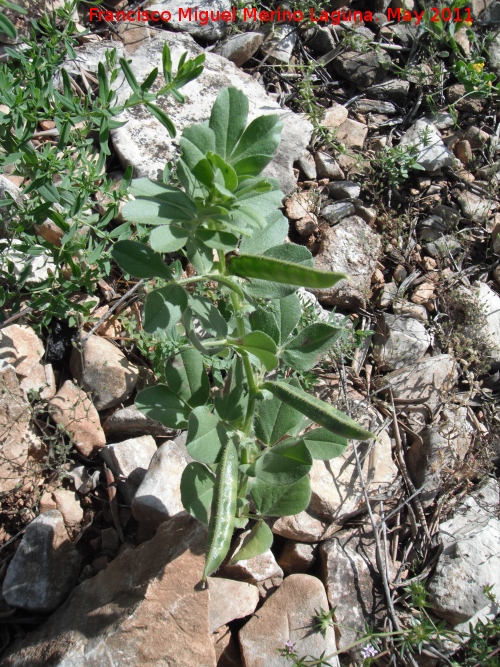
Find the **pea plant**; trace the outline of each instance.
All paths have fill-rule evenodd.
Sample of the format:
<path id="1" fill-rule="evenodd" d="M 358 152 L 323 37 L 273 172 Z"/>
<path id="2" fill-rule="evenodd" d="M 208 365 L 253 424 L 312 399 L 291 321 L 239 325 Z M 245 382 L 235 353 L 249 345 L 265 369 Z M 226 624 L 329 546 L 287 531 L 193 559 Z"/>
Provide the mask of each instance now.
<path id="1" fill-rule="evenodd" d="M 285 242 L 289 224 L 279 209 L 283 195 L 276 180 L 261 175 L 279 145 L 282 125 L 277 115 L 260 116 L 247 125 L 248 101 L 244 93 L 229 87 L 220 92 L 207 123 L 186 127 L 180 139 L 181 156 L 176 165 L 177 187 L 142 179 L 132 181 L 131 192 L 136 198 L 125 206 L 124 217 L 140 225 L 153 225 L 148 245 L 130 240 L 117 241 L 111 254 L 125 272 L 142 279 L 157 279 L 157 285 L 146 297 L 143 328 L 151 334 L 176 330 L 181 333 L 176 350 L 165 366 L 166 383 L 144 389 L 136 398 L 137 408 L 170 428 L 187 429 L 187 450 L 194 461 L 186 467 L 181 480 L 181 497 L 185 509 L 208 526 L 208 546 L 203 579 L 219 568 L 229 552 L 234 529 L 251 528 L 232 561 L 250 558 L 267 550 L 272 544 L 272 532 L 264 518 L 297 514 L 308 506 L 311 493 L 308 474 L 314 459 L 327 460 L 343 453 L 349 438 L 364 440 L 374 436 L 346 415 L 307 392 L 301 386 L 300 375 L 313 368 L 341 334 L 340 328 L 321 321 L 300 327 L 301 304 L 297 288 L 328 288 L 347 276 L 314 269 L 311 253 L 304 247 Z M 173 253 L 185 257 L 191 266 L 187 276 Z M 214 371 L 223 360 L 227 369 L 223 377 Z"/>

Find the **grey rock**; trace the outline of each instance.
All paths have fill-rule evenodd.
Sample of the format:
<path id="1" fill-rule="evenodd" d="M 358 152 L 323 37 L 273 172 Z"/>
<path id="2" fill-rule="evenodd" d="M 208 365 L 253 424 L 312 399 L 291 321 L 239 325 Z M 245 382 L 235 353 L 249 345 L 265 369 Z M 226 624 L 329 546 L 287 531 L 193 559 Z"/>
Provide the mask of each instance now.
<path id="1" fill-rule="evenodd" d="M 500 521 L 496 516 L 499 506 L 499 488 L 498 481 L 494 479 L 487 479 L 472 494 L 468 495 L 460 505 L 452 518 L 440 525 L 439 535 L 445 548 L 439 558 L 435 571 L 428 584 L 429 598 L 433 611 L 453 625 L 466 623 L 464 629 L 468 631 L 468 623 L 475 625 L 479 619 L 485 620 L 488 614 L 495 614 L 498 610 L 482 591 L 485 585 L 491 586 L 493 595 L 500 598 L 500 554 L 498 546 L 500 542 Z"/>
<path id="2" fill-rule="evenodd" d="M 331 536 L 332 531 L 339 530 L 341 526 L 333 525 L 324 517 L 320 518 L 308 509 L 295 515 L 282 517 L 276 520 L 272 527 L 273 533 L 289 539 L 306 543 L 316 543 Z"/>
<path id="3" fill-rule="evenodd" d="M 253 584 L 257 586 L 261 597 L 265 597 L 269 594 L 282 583 L 284 574 L 281 568 L 278 564 L 272 551 L 270 549 L 257 556 L 248 559 L 240 560 L 233 564 L 228 563 L 222 566 L 221 573 L 229 578 Z M 250 531 L 247 530 L 239 535 L 234 546 L 230 552 L 230 559 L 238 551 L 241 546 L 243 541 Z"/>
<path id="4" fill-rule="evenodd" d="M 119 478 L 117 483 L 126 503 L 131 504 L 137 490 L 143 481 L 151 461 L 158 448 L 154 440 L 149 434 L 141 437 L 131 438 L 115 444 L 109 444 L 100 450 L 99 454 L 114 474 L 115 478 Z"/>
<path id="5" fill-rule="evenodd" d="M 321 577 L 325 585 L 330 607 L 335 608 L 335 614 L 338 648 L 347 650 L 352 660 L 360 660 L 360 646 L 347 649 L 365 630 L 367 624 L 373 625 L 383 600 L 379 575 L 376 567 L 375 542 L 371 529 L 362 526 L 358 529 L 341 531 L 329 540 L 321 543 L 319 547 L 319 555 L 321 566 Z M 395 575 L 389 571 L 387 580 L 392 581 Z"/>
<path id="6" fill-rule="evenodd" d="M 354 205 L 350 202 L 336 202 L 338 203 L 331 204 L 327 206 L 321 210 L 321 216 L 330 224 L 335 224 L 344 218 L 354 215 L 355 211 Z"/>
<path id="7" fill-rule="evenodd" d="M 431 338 L 424 325 L 416 319 L 399 315 L 383 314 L 377 321 L 376 333 L 373 338 L 373 356 L 381 370 L 394 370 L 418 361 L 423 357 L 431 343 Z"/>
<path id="8" fill-rule="evenodd" d="M 361 189 L 359 185 L 350 181 L 335 181 L 328 184 L 328 191 L 331 198 L 336 200 L 347 199 L 356 199 L 360 196 Z"/>
<path id="9" fill-rule="evenodd" d="M 83 351 L 74 348 L 71 356 L 70 367 L 74 377 L 85 390 L 93 395 L 96 410 L 103 410 L 117 405 L 130 397 L 135 387 L 139 375 L 137 367 L 129 362 L 121 350 L 110 342 L 97 335 L 91 335 L 83 345 Z"/>
<path id="10" fill-rule="evenodd" d="M 257 32 L 246 32 L 234 36 L 216 48 L 214 52 L 223 57 L 229 60 L 239 67 L 249 60 L 256 52 L 261 45 L 264 39 L 264 34 Z"/>
<path id="11" fill-rule="evenodd" d="M 424 506 L 430 504 L 436 496 L 442 483 L 443 475 L 453 469 L 464 459 L 469 447 L 473 430 L 467 419 L 467 408 L 452 409 L 448 407 L 440 413 L 438 422 L 424 428 L 408 450 L 407 455 L 408 469 L 416 488 L 425 487 L 419 497 Z"/>
<path id="12" fill-rule="evenodd" d="M 210 635 L 209 620 L 209 592 L 198 585 L 202 576 L 206 543 L 206 527 L 191 517 L 184 514 L 163 525 L 153 539 L 134 549 L 125 550 L 94 578 L 86 580 L 75 589 L 68 600 L 38 629 L 9 647 L 8 652 L 2 656 L 3 667 L 45 667 L 92 667 L 112 664 L 116 667 L 168 665 L 172 667 L 216 666 L 216 657 Z"/>
<path id="13" fill-rule="evenodd" d="M 396 283 L 393 282 L 384 284 L 377 296 L 377 302 L 379 307 L 383 309 L 388 308 L 393 302 L 397 296 L 398 292 L 398 287 Z"/>
<path id="14" fill-rule="evenodd" d="M 366 99 L 362 99 L 355 102 L 354 107 L 358 112 L 363 113 L 375 113 L 388 115 L 392 115 L 396 113 L 397 109 L 395 105 L 391 102 L 374 100 Z"/>
<path id="15" fill-rule="evenodd" d="M 410 82 L 402 78 L 388 79 L 370 88 L 366 95 L 371 98 L 386 100 L 392 100 L 397 104 L 401 104 L 406 101 L 410 87 Z"/>
<path id="16" fill-rule="evenodd" d="M 407 23 L 396 23 L 390 28 L 396 39 L 404 46 L 411 46 L 411 45 L 415 39 L 418 29 L 418 28 L 415 24 Z"/>
<path id="17" fill-rule="evenodd" d="M 331 288 L 320 290 L 312 290 L 322 304 L 342 307 L 352 310 L 365 306 L 370 295 L 371 277 L 376 267 L 381 245 L 380 237 L 372 231 L 365 221 L 356 215 L 342 219 L 336 226 L 326 229 L 321 240 L 319 252 L 315 258 L 315 266 L 320 269 L 344 273 L 349 276 L 349 280 L 342 280 Z"/>
<path id="18" fill-rule="evenodd" d="M 318 26 L 308 29 L 304 35 L 304 42 L 309 47 L 316 52 L 323 55 L 328 53 L 334 49 L 336 45 L 331 32 L 328 28 L 316 25 Z"/>
<path id="19" fill-rule="evenodd" d="M 495 292 L 485 283 L 478 283 L 474 285 L 477 296 L 479 305 L 483 312 L 486 319 L 486 324 L 484 333 L 489 342 L 489 357 L 491 362 L 496 365 L 500 364 L 500 296 Z"/>
<path id="20" fill-rule="evenodd" d="M 444 112 L 437 112 L 436 114 L 431 116 L 430 120 L 434 125 L 437 129 L 441 130 L 450 128 L 454 127 L 455 123 L 455 119 L 450 113 Z"/>
<path id="21" fill-rule="evenodd" d="M 368 87 L 381 81 L 385 77 L 386 69 L 391 65 L 391 59 L 387 54 L 372 50 L 365 52 L 347 51 L 336 58 L 332 63 L 332 65 L 337 74 L 343 76 L 350 81 L 360 87 Z"/>
<path id="22" fill-rule="evenodd" d="M 293 26 L 284 24 L 276 24 L 271 34 L 263 43 L 261 47 L 261 53 L 266 57 L 268 62 L 272 64 L 288 64 L 297 40 L 297 31 Z"/>
<path id="23" fill-rule="evenodd" d="M 180 484 L 182 473 L 188 462 L 188 456 L 185 446 L 174 441 L 167 441 L 157 450 L 152 458 L 146 474 L 134 497 L 132 504 L 132 513 L 134 517 L 142 526 L 153 531 L 163 522 L 184 511 L 180 494 Z"/>
<path id="24" fill-rule="evenodd" d="M 278 563 L 286 574 L 306 573 L 314 564 L 316 560 L 317 545 L 313 543 L 312 544 L 304 543 L 288 539 L 278 559 Z"/>
<path id="25" fill-rule="evenodd" d="M 450 167 L 454 165 L 455 159 L 453 155 L 444 144 L 438 131 L 432 123 L 426 119 L 420 119 L 413 124 L 402 137 L 400 142 L 400 146 L 416 147 L 419 150 L 415 160 L 427 171 L 430 172 L 446 167 Z"/>
<path id="26" fill-rule="evenodd" d="M 500 74 L 500 33 L 496 32 L 492 40 L 489 44 L 488 53 L 489 62 L 490 66 L 494 73 Z"/>
<path id="27" fill-rule="evenodd" d="M 445 235 L 429 243 L 424 246 L 429 255 L 434 258 L 448 258 L 450 255 L 455 256 L 460 253 L 462 246 L 455 236 L 451 235 Z"/>
<path id="28" fill-rule="evenodd" d="M 255 585 L 244 582 L 218 577 L 210 577 L 208 580 L 208 586 L 210 603 L 210 632 L 214 632 L 222 626 L 236 619 L 243 618 L 252 614 L 255 610 L 259 601 L 259 594 L 258 589 Z"/>
<path id="29" fill-rule="evenodd" d="M 393 371 L 382 378 L 376 383 L 378 388 L 386 387 L 391 389 L 394 397 L 411 400 L 422 399 L 432 408 L 436 406 L 440 401 L 454 386 L 458 378 L 457 365 L 449 354 L 443 354 L 424 359 L 404 368 Z"/>
<path id="30" fill-rule="evenodd" d="M 158 421 L 154 420 L 140 412 L 135 405 L 131 405 L 116 411 L 103 423 L 103 430 L 109 436 L 115 437 L 120 436 L 145 435 L 171 437 L 175 435 L 177 431 L 166 427 Z"/>
<path id="31" fill-rule="evenodd" d="M 329 155 L 318 150 L 314 155 L 318 178 L 328 178 L 334 180 L 343 180 L 345 175 L 335 159 Z"/>
<path id="32" fill-rule="evenodd" d="M 211 42 L 224 38 L 226 36 L 229 23 L 221 20 L 217 21 L 209 20 L 207 24 L 203 25 L 198 21 L 194 20 L 194 11 L 198 8 L 198 12 L 205 11 L 209 12 L 208 16 L 210 17 L 210 12 L 228 11 L 232 8 L 229 0 L 163 0 L 163 2 L 157 2 L 147 7 L 149 11 L 171 11 L 172 17 L 168 24 L 172 29 L 188 33 L 194 37 Z M 191 21 L 185 17 L 189 8 L 193 12 Z M 182 17 L 178 12 L 182 9 Z"/>
<path id="33" fill-rule="evenodd" d="M 333 654 L 336 650 L 335 633 L 332 626 L 328 627 L 324 634 L 311 631 L 311 627 L 320 608 L 326 609 L 328 604 L 326 593 L 323 585 L 317 578 L 304 574 L 295 574 L 286 578 L 280 587 L 264 604 L 256 615 L 240 630 L 239 637 L 243 660 L 245 667 L 286 667 L 290 662 L 276 650 L 284 647 L 286 642 L 290 641 L 294 644 L 299 655 L 310 655 L 315 656 Z M 338 656 L 328 660 L 333 667 L 339 667 Z"/>
<path id="34" fill-rule="evenodd" d="M 28 437 L 31 408 L 20 386 L 15 370 L 13 366 L 1 360 L 0 365 L 0 493 L 4 494 L 15 489 L 17 485 L 21 485 L 27 472 L 28 442 Z"/>
<path id="35" fill-rule="evenodd" d="M 297 161 L 297 165 L 300 170 L 307 180 L 315 180 L 317 177 L 316 166 L 314 158 L 311 154 L 307 153 Z"/>
<path id="36" fill-rule="evenodd" d="M 34 244 L 31 249 L 33 252 L 40 251 L 37 255 L 28 254 L 17 249 L 24 242 L 19 239 L 11 239 L 7 245 L 0 244 L 0 270 L 8 272 L 8 263 L 13 263 L 13 274 L 15 278 L 19 278 L 24 271 L 28 271 L 28 275 L 26 281 L 27 284 L 36 285 L 46 280 L 51 275 L 56 273 L 56 266 L 52 260 L 52 254 L 41 246 Z"/>
<path id="37" fill-rule="evenodd" d="M 428 312 L 425 306 L 419 305 L 398 297 L 393 303 L 393 310 L 396 315 L 408 316 L 425 323 L 428 321 Z"/>
<path id="38" fill-rule="evenodd" d="M 35 518 L 27 527 L 21 542 L 8 568 L 3 585 L 3 595 L 8 604 L 33 612 L 44 613 L 52 611 L 63 602 L 77 582 L 81 564 L 81 557 L 68 538 L 62 514 L 57 510 L 51 510 Z"/>
<path id="39" fill-rule="evenodd" d="M 221 89 L 228 86 L 234 86 L 246 93 L 249 99 L 249 121 L 260 115 L 277 113 L 283 121 L 282 141 L 272 162 L 266 167 L 265 174 L 278 179 L 285 194 L 290 192 L 297 186 L 293 171 L 293 163 L 302 156 L 310 140 L 312 125 L 302 116 L 283 109 L 268 96 L 262 86 L 254 79 L 220 56 L 203 50 L 189 35 L 158 30 L 152 39 L 141 44 L 133 54 L 127 54 L 132 69 L 138 79 L 142 81 L 155 65 L 161 70 L 161 56 L 164 42 L 168 41 L 171 50 L 173 69 L 177 68 L 180 56 L 185 52 L 192 58 L 203 53 L 206 58 L 201 76 L 181 89 L 187 100 L 184 104 L 177 103 L 170 97 L 162 97 L 156 103 L 168 113 L 176 127 L 179 136 L 185 127 L 192 124 L 205 122 L 209 117 L 212 106 Z M 123 127 L 112 130 L 112 142 L 123 165 L 133 165 L 135 177 L 160 178 L 166 162 L 175 158 L 178 153 L 178 143 L 170 138 L 166 129 L 150 114 L 138 106 L 121 114 L 118 119 L 127 123 Z M 65 62 L 68 72 L 78 74 L 80 65 L 92 73 L 97 71 L 98 62 L 105 60 L 105 52 L 116 47 L 117 42 L 103 42 L 79 49 L 75 62 Z M 121 103 L 132 93 L 127 83 L 120 75 L 114 84 L 118 92 Z M 118 56 L 125 55 L 118 47 Z"/>
<path id="40" fill-rule="evenodd" d="M 22 202 L 21 190 L 4 176 L 0 174 L 0 201 L 12 200 L 19 206 L 21 206 Z M 11 206 L 2 207 L 2 214 L 0 222 L 0 238 L 7 236 L 9 234 L 10 224 L 15 216 L 16 209 Z"/>
<path id="41" fill-rule="evenodd" d="M 484 223 L 491 213 L 497 209 L 497 205 L 494 201 L 482 198 L 470 192 L 467 191 L 458 196 L 458 202 L 464 216 L 474 222 L 479 224 Z"/>

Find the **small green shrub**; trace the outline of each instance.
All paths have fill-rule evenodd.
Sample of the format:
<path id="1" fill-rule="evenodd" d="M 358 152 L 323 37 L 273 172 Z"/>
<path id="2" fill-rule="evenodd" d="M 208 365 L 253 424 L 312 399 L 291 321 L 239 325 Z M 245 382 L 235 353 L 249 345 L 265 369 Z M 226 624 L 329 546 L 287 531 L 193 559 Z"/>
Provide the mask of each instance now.
<path id="1" fill-rule="evenodd" d="M 273 535 L 264 517 L 291 515 L 307 508 L 311 494 L 308 474 L 314 458 L 329 459 L 343 452 L 348 438 L 365 439 L 373 436 L 344 414 L 305 392 L 298 377 L 311 370 L 339 337 L 342 329 L 321 321 L 300 328 L 301 302 L 296 293 L 299 286 L 325 289 L 346 276 L 314 269 L 312 256 L 306 248 L 285 242 L 289 224 L 279 209 L 283 195 L 276 180 L 261 176 L 280 142 L 281 123 L 278 116 L 260 116 L 247 125 L 248 101 L 243 93 L 231 87 L 220 92 L 207 123 L 186 128 L 180 140 L 181 156 L 176 167 L 177 187 L 142 179 L 132 182 L 131 192 L 136 199 L 125 206 L 123 216 L 136 224 L 153 226 L 149 246 L 133 241 L 118 241 L 112 254 L 123 270 L 136 277 L 166 281 L 148 294 L 144 309 L 144 329 L 149 335 L 178 330 L 185 340 L 163 367 L 165 383 L 140 391 L 135 402 L 140 411 L 174 429 L 187 428 L 187 450 L 194 460 L 184 471 L 181 484 L 182 501 L 187 511 L 210 526 L 204 580 L 222 564 L 229 550 L 234 529 L 254 524 L 233 561 L 249 558 L 269 549 Z M 183 278 L 178 261 L 166 265 L 161 253 L 182 253 L 196 274 Z M 217 295 L 211 298 L 189 290 L 188 286 L 218 285 Z M 312 420 L 320 427 L 299 435 Z M 216 390 L 210 391 L 210 374 L 216 379 Z"/>

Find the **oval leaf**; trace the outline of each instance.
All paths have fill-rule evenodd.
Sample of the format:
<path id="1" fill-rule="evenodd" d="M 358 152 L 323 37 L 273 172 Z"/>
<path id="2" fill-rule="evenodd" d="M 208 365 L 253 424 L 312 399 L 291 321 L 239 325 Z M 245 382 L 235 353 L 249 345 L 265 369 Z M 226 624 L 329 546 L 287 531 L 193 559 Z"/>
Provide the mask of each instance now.
<path id="1" fill-rule="evenodd" d="M 112 256 L 122 269 L 133 276 L 140 278 L 148 278 L 159 277 L 170 281 L 173 277 L 172 273 L 163 260 L 161 256 L 146 245 L 135 241 L 124 240 L 115 243 L 112 250 Z"/>
<path id="2" fill-rule="evenodd" d="M 264 553 L 270 548 L 273 542 L 273 533 L 267 524 L 262 521 L 258 521 L 245 537 L 240 548 L 231 559 L 229 564 L 233 564 L 242 560 L 248 560 Z"/>
<path id="3" fill-rule="evenodd" d="M 294 441 L 287 440 L 265 451 L 257 460 L 255 464 L 255 476 L 268 484 L 275 485 L 293 484 L 308 474 L 312 464 L 312 459 L 311 454 L 302 440 Z"/>
<path id="4" fill-rule="evenodd" d="M 253 481 L 251 489 L 251 495 L 255 506 L 258 512 L 266 516 L 290 516 L 303 511 L 308 507 L 311 496 L 311 490 L 309 477 L 305 476 L 296 483 L 287 485 L 270 485 L 258 478 Z"/>
<path id="5" fill-rule="evenodd" d="M 180 397 L 165 385 L 159 385 L 147 388 L 138 393 L 135 402 L 136 407 L 145 415 L 161 423 L 170 428 L 178 429 L 186 427 L 189 414 L 191 410 Z"/>
<path id="6" fill-rule="evenodd" d="M 215 476 L 203 465 L 199 463 L 193 462 L 187 465 L 182 474 L 180 486 L 181 498 L 184 509 L 204 524 L 208 524 L 210 508 L 212 503 L 215 483 Z"/>
<path id="7" fill-rule="evenodd" d="M 188 299 L 187 294 L 183 288 L 175 284 L 170 284 L 162 288 L 152 291 L 147 298 L 144 311 L 144 330 L 149 333 L 154 333 L 158 331 L 163 331 L 169 327 L 173 326 L 179 322 L 188 304 Z"/>
<path id="8" fill-rule="evenodd" d="M 228 440 L 227 434 L 219 418 L 210 411 L 208 407 L 198 407 L 190 414 L 188 423 L 187 446 L 187 450 L 191 457 L 203 463 L 211 464 L 216 462 L 220 457 L 222 451 Z"/>

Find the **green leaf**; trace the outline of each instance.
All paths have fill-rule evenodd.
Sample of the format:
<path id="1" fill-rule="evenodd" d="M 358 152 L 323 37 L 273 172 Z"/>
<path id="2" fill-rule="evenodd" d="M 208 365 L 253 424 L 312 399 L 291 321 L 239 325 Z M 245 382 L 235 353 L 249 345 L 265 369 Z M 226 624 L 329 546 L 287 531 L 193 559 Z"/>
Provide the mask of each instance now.
<path id="1" fill-rule="evenodd" d="M 215 148 L 218 154 L 224 159 L 231 154 L 244 131 L 246 125 L 248 114 L 248 100 L 245 94 L 236 88 L 230 87 L 221 90 L 212 108 L 209 125 L 215 136 Z"/>
<path id="2" fill-rule="evenodd" d="M 181 500 L 184 508 L 194 517 L 204 524 L 208 525 L 210 508 L 212 503 L 215 483 L 215 476 L 203 464 L 192 462 L 187 465 L 182 474 L 180 486 Z"/>
<path id="3" fill-rule="evenodd" d="M 217 462 L 223 449 L 226 445 L 228 441 L 227 433 L 220 419 L 210 411 L 208 407 L 202 406 L 194 409 L 190 415 L 188 423 L 187 446 L 188 452 L 192 458 L 203 463 L 212 464 Z"/>
<path id="4" fill-rule="evenodd" d="M 333 286 L 340 280 L 348 278 L 345 274 L 323 271 L 305 266 L 301 266 L 291 262 L 263 255 L 242 255 L 231 257 L 228 263 L 228 273 L 242 277 L 251 278 L 289 285 L 295 285 L 318 289 L 322 289 Z"/>
<path id="5" fill-rule="evenodd" d="M 172 62 L 170 50 L 166 41 L 163 46 L 162 57 L 162 65 L 164 77 L 167 84 L 171 82 L 172 78 Z"/>
<path id="6" fill-rule="evenodd" d="M 227 422 L 235 425 L 236 428 L 243 423 L 246 413 L 248 402 L 248 387 L 242 361 L 240 357 L 235 354 L 231 367 L 225 380 L 223 389 L 220 394 L 215 396 L 214 402 L 217 412 L 222 419 Z"/>
<path id="7" fill-rule="evenodd" d="M 304 442 L 300 439 L 296 440 L 287 440 L 277 444 L 265 451 L 257 460 L 255 464 L 255 476 L 268 484 L 275 485 L 293 484 L 303 477 L 308 474 L 312 464 L 312 457 Z"/>
<path id="8" fill-rule="evenodd" d="M 159 277 L 168 280 L 172 280 L 173 276 L 171 271 L 166 265 L 160 255 L 152 250 L 146 245 L 138 242 L 125 240 L 115 243 L 112 249 L 112 257 L 123 270 L 133 276 L 140 278 L 148 278 Z"/>
<path id="9" fill-rule="evenodd" d="M 176 131 L 175 126 L 171 119 L 165 112 L 165 111 L 156 105 L 150 102 L 146 102 L 145 105 L 150 112 L 167 130 L 170 136 L 170 137 L 174 138 L 176 135 Z"/>
<path id="10" fill-rule="evenodd" d="M 327 323 L 314 323 L 304 328 L 300 333 L 287 343 L 285 348 L 282 353 L 282 357 L 286 364 L 298 371 L 305 372 L 311 369 L 320 361 L 324 354 L 330 349 L 342 330 Z"/>
<path id="11" fill-rule="evenodd" d="M 181 398 L 165 385 L 159 385 L 147 388 L 138 393 L 135 402 L 136 407 L 145 415 L 161 423 L 170 428 L 178 429 L 186 427 L 189 414 L 191 410 Z"/>
<path id="12" fill-rule="evenodd" d="M 192 170 L 198 163 L 198 162 L 206 157 L 207 152 L 215 152 L 215 136 L 212 130 L 205 125 L 190 125 L 184 129 L 180 140 L 180 144 L 182 160 L 186 163 L 187 167 Z"/>
<path id="13" fill-rule="evenodd" d="M 319 460 L 329 460 L 337 457 L 343 454 L 348 444 L 348 440 L 340 436 L 334 434 L 330 431 L 324 428 L 316 428 L 304 434 L 300 437 L 305 443 L 313 458 Z"/>
<path id="14" fill-rule="evenodd" d="M 140 87 L 127 60 L 120 58 L 119 60 L 120 66 L 133 92 L 137 94 L 140 98 L 142 96 L 142 92 Z"/>
<path id="15" fill-rule="evenodd" d="M 215 153 L 208 152 L 207 157 L 213 165 L 216 170 L 216 182 L 220 183 L 231 192 L 238 187 L 238 177 L 232 166 L 223 160 L 221 156 Z"/>
<path id="16" fill-rule="evenodd" d="M 222 338 L 227 335 L 228 326 L 226 321 L 219 311 L 208 298 L 194 295 L 189 295 L 189 305 L 193 314 L 200 322 L 205 330 Z"/>
<path id="17" fill-rule="evenodd" d="M 174 220 L 179 221 L 191 221 L 196 214 L 197 208 L 194 202 L 180 189 L 143 179 L 137 179 L 132 182 L 131 193 L 137 198 L 127 203 L 123 210 L 123 217 L 128 220 L 142 224 L 160 225 L 168 223 Z"/>
<path id="18" fill-rule="evenodd" d="M 279 398 L 273 397 L 272 399 L 259 401 L 257 406 L 254 427 L 256 437 L 262 442 L 267 445 L 272 445 L 286 435 L 294 435 L 299 429 L 304 420 L 304 415 L 286 403 L 282 402 Z"/>
<path id="19" fill-rule="evenodd" d="M 242 560 L 248 560 L 264 553 L 272 547 L 273 539 L 273 533 L 267 524 L 262 521 L 258 521 L 252 528 L 248 535 L 244 539 L 240 548 L 230 560 L 230 565 Z"/>
<path id="20" fill-rule="evenodd" d="M 280 339 L 280 334 L 277 322 L 273 312 L 269 309 L 258 307 L 250 316 L 250 322 L 253 331 L 262 331 L 268 334 L 278 346 Z"/>
<path id="21" fill-rule="evenodd" d="M 203 405 L 207 402 L 210 395 L 210 386 L 208 377 L 203 362 L 203 358 L 200 352 L 193 348 L 189 348 L 176 355 L 168 361 L 166 368 L 166 378 L 168 387 L 188 405 L 193 408 Z"/>
<path id="22" fill-rule="evenodd" d="M 277 382 L 267 381 L 262 384 L 261 388 L 267 390 L 308 417 L 315 422 L 336 434 L 346 438 L 358 440 L 367 440 L 376 436 L 363 428 L 348 416 L 321 400 L 305 392 L 301 389 L 281 381 Z"/>
<path id="23" fill-rule="evenodd" d="M 190 237 L 186 244 L 186 253 L 187 257 L 196 270 L 198 274 L 208 273 L 211 269 L 213 264 L 213 250 L 195 239 L 197 238 Z"/>
<path id="24" fill-rule="evenodd" d="M 238 244 L 238 237 L 231 233 L 201 228 L 196 229 L 196 237 L 206 246 L 213 249 L 220 249 L 230 253 Z"/>
<path id="25" fill-rule="evenodd" d="M 277 367 L 278 359 L 276 355 L 276 345 L 270 336 L 260 331 L 253 331 L 237 339 L 228 341 L 239 350 L 248 352 L 259 359 L 263 364 L 268 372 Z"/>
<path id="26" fill-rule="evenodd" d="M 297 325 L 302 313 L 302 306 L 299 298 L 296 294 L 293 294 L 278 300 L 273 301 L 277 321 L 280 332 L 280 343 L 284 344 Z"/>
<path id="27" fill-rule="evenodd" d="M 0 13 L 0 34 L 3 34 L 13 40 L 17 39 L 18 35 L 17 31 L 14 25 L 7 17 Z"/>
<path id="28" fill-rule="evenodd" d="M 229 160 L 239 175 L 239 163 L 243 163 L 246 158 L 257 156 L 267 156 L 268 160 L 266 164 L 271 161 L 273 155 L 280 144 L 282 124 L 278 115 L 274 114 L 259 117 L 255 119 L 248 125 L 235 148 L 232 152 Z M 260 172 L 263 167 L 253 174 L 255 175 Z"/>
<path id="29" fill-rule="evenodd" d="M 240 252 L 251 254 L 260 254 L 266 251 L 270 248 L 284 243 L 286 237 L 288 233 L 289 224 L 287 219 L 278 209 L 273 212 L 268 214 L 266 217 L 267 226 L 262 231 L 251 236 L 243 239 L 240 245 Z M 253 202 L 251 206 L 256 206 Z"/>
<path id="30" fill-rule="evenodd" d="M 189 237 L 189 232 L 185 230 L 182 226 L 171 223 L 172 224 L 157 227 L 150 233 L 150 245 L 157 251 L 163 253 L 171 253 L 179 250 L 185 246 Z"/>
<path id="31" fill-rule="evenodd" d="M 188 299 L 186 291 L 178 285 L 174 284 L 170 284 L 162 288 L 153 291 L 147 296 L 144 312 L 144 330 L 148 333 L 155 333 L 158 331 L 163 331 L 169 327 L 173 326 L 179 322 L 183 313 L 187 307 Z"/>
<path id="32" fill-rule="evenodd" d="M 290 516 L 303 511 L 308 507 L 311 496 L 311 490 L 309 478 L 306 476 L 293 484 L 283 485 L 271 485 L 258 478 L 253 480 L 251 490 L 251 496 L 257 511 L 261 514 L 267 516 Z"/>

